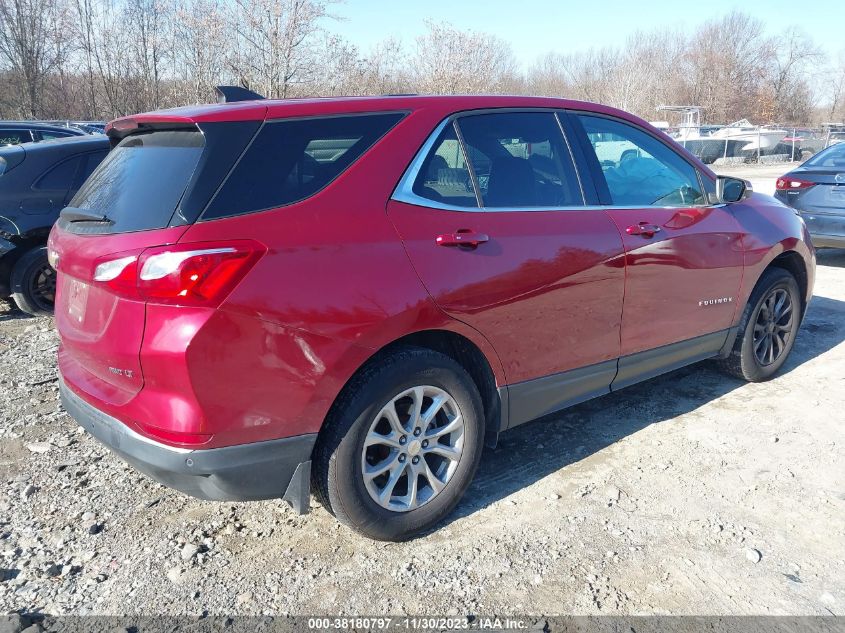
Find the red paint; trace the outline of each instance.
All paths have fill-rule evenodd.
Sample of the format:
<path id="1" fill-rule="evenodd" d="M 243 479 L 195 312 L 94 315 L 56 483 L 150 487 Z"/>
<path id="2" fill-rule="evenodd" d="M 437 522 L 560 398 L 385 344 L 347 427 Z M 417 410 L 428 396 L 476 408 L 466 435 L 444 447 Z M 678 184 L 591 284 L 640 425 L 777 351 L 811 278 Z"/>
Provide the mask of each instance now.
<path id="1" fill-rule="evenodd" d="M 172 228 L 106 236 L 74 235 L 54 226 L 49 246 L 60 255 L 56 319 L 61 338 L 58 366 L 67 384 L 86 401 L 158 441 L 176 445 L 223 446 L 316 432 L 346 381 L 381 348 L 411 333 L 441 329 L 465 336 L 483 352 L 500 387 L 729 327 L 738 320 L 740 309 L 765 266 L 783 250 L 794 250 L 808 263 L 811 289 L 813 254 L 798 216 L 763 196 L 722 208 L 682 209 L 532 211 L 495 213 L 441 211 L 390 201 L 393 190 L 421 145 L 440 121 L 454 112 L 493 107 L 552 107 L 600 112 L 648 126 L 637 118 L 608 107 L 556 99 L 524 97 L 393 97 L 273 101 L 192 107 L 131 117 L 140 124 L 246 120 L 378 111 L 406 111 L 410 114 L 328 187 L 306 200 L 280 209 Z M 92 282 L 96 263 L 133 253 L 142 259 L 163 247 L 189 248 L 198 243 L 222 243 L 245 239 L 267 248 L 235 286 L 207 304 L 175 305 Z M 698 300 L 734 296 L 735 303 L 699 308 Z M 714 174 L 693 159 L 706 179 Z"/>
<path id="2" fill-rule="evenodd" d="M 623 321 L 621 354 L 626 355 L 727 328 L 732 325 L 743 269 L 742 233 L 730 206 L 680 210 L 667 208 L 611 209 L 607 212 L 622 232 L 626 253 L 627 278 Z M 731 297 L 731 302 L 704 307 L 699 305 L 700 300 Z"/>

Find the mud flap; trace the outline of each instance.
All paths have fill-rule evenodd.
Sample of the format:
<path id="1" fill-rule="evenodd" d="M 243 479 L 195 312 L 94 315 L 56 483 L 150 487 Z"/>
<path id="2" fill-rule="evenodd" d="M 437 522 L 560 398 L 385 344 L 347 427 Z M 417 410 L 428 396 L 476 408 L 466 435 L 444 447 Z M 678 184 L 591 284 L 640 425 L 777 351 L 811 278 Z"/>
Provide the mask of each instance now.
<path id="1" fill-rule="evenodd" d="M 308 513 L 310 506 L 310 475 L 311 461 L 308 461 L 299 463 L 287 488 L 282 498 L 287 501 L 297 514 L 302 515 Z"/>

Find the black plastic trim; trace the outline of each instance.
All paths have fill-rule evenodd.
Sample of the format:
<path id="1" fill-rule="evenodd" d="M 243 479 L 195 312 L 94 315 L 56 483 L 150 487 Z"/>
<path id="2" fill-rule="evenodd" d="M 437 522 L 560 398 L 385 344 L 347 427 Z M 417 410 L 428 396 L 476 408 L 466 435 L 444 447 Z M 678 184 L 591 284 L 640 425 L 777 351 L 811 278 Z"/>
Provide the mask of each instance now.
<path id="1" fill-rule="evenodd" d="M 515 384 L 509 386 L 509 412 L 508 429 L 518 425 L 610 392 L 610 385 L 618 371 L 616 359 Z"/>
<path id="2" fill-rule="evenodd" d="M 727 358 L 731 353 L 740 330 L 739 326 L 735 326 L 728 329 L 725 341 L 718 355 L 719 358 Z"/>
<path id="3" fill-rule="evenodd" d="M 127 425 L 92 406 L 75 393 L 60 379 L 59 384 L 61 401 L 66 411 L 94 437 L 138 470 L 163 484 L 200 499 L 241 501 L 280 498 L 287 500 L 300 513 L 307 511 L 309 504 L 310 457 L 318 434 L 308 434 L 293 437 L 211 449 L 190 450 L 166 446 L 135 433 Z"/>
<path id="4" fill-rule="evenodd" d="M 615 359 L 499 388 L 500 396 L 503 392 L 509 395 L 502 398 L 503 406 L 502 429 L 511 428 L 591 399 L 649 379 L 699 361 L 729 353 L 738 332 L 738 326 Z M 508 416 L 503 415 L 506 409 Z"/>
<path id="5" fill-rule="evenodd" d="M 620 358 L 617 376 L 611 385 L 611 390 L 615 391 L 630 385 L 635 384 L 690 364 L 719 355 L 725 344 L 730 330 L 726 329 Z"/>

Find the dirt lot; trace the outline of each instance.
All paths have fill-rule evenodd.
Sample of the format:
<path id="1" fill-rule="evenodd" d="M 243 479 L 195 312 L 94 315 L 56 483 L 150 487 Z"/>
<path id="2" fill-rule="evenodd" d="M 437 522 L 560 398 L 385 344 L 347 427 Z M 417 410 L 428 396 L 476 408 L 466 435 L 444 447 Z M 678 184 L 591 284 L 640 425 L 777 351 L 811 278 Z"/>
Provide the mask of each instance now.
<path id="1" fill-rule="evenodd" d="M 735 166 L 721 166 L 709 165 L 718 174 L 744 178 L 750 181 L 754 190 L 769 195 L 774 195 L 775 189 L 775 181 L 778 177 L 787 173 L 801 164 L 800 163 L 781 163 L 769 165 L 754 165 L 754 164 Z"/>
<path id="2" fill-rule="evenodd" d="M 222 504 L 190 500 L 137 474 L 87 436 L 58 408 L 55 370 L 56 339 L 50 319 L 30 319 L 0 306 L 0 611 L 133 614 L 305 614 L 324 613 L 501 614 L 845 614 L 845 268 L 845 251 L 821 252 L 816 293 L 793 354 L 781 375 L 766 384 L 743 384 L 702 363 L 507 433 L 496 451 L 487 451 L 477 480 L 455 515 L 435 533 L 407 544 L 371 543 L 342 528 L 315 503 L 309 516 L 297 517 L 283 503 Z"/>

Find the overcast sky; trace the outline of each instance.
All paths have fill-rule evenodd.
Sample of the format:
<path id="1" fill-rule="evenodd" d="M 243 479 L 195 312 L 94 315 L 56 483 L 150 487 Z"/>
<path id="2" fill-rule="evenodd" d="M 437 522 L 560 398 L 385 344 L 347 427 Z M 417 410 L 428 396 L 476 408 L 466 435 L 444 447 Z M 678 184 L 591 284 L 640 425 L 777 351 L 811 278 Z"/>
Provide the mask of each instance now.
<path id="1" fill-rule="evenodd" d="M 390 35 L 398 36 L 408 45 L 424 30 L 423 19 L 446 20 L 458 28 L 488 32 L 509 41 L 519 62 L 526 67 L 547 51 L 565 52 L 620 43 L 633 31 L 656 28 L 677 28 L 689 32 L 709 17 L 722 15 L 734 9 L 748 13 L 764 21 L 769 33 L 775 34 L 792 25 L 798 26 L 813 36 L 818 45 L 834 57 L 845 48 L 845 0 L 747 0 L 743 2 L 728 0 L 706 0 L 699 2 L 672 0 L 581 0 L 577 2 L 558 0 L 348 0 L 330 8 L 333 14 L 344 19 L 333 24 L 331 28 L 366 51 L 372 45 Z"/>

